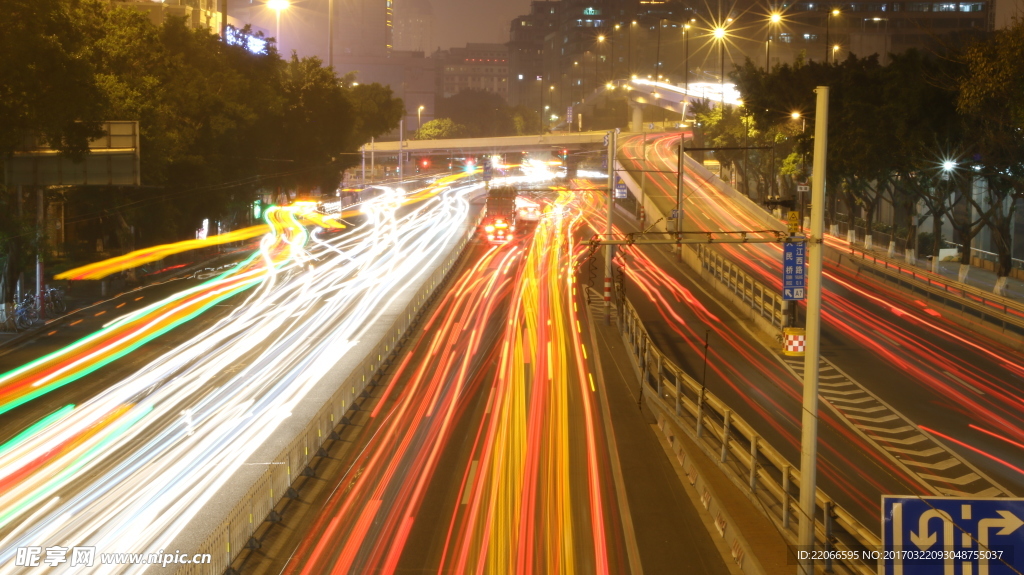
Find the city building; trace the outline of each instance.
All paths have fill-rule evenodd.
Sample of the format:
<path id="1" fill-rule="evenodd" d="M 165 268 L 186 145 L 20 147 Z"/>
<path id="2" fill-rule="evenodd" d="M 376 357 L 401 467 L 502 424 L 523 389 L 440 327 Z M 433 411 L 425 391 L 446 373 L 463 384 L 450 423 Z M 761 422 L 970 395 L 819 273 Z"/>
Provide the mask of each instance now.
<path id="1" fill-rule="evenodd" d="M 531 13 L 512 20 L 508 44 L 509 64 L 508 68 L 509 104 L 514 105 L 521 105 L 540 110 L 547 104 L 544 91 L 547 87 L 544 81 L 544 38 L 557 27 L 558 10 L 562 2 L 536 0 L 531 3 Z"/>
<path id="2" fill-rule="evenodd" d="M 501 44 L 481 44 L 471 43 L 462 48 L 458 47 L 443 51 L 437 51 L 433 56 L 437 65 L 436 93 L 439 98 L 449 97 L 467 89 L 483 90 L 498 94 L 507 100 L 509 95 L 508 84 L 508 46 Z"/>
<path id="3" fill-rule="evenodd" d="M 187 24 L 193 28 L 207 28 L 219 33 L 221 29 L 222 19 L 218 0 L 112 0 L 112 5 L 127 7 L 146 13 L 154 24 L 160 25 L 167 17 L 184 17 Z"/>
<path id="4" fill-rule="evenodd" d="M 334 0 L 335 17 L 334 44 L 334 59 L 336 63 L 342 58 L 351 57 L 376 57 L 387 56 L 394 48 L 394 23 L 393 0 Z"/>
<path id="5" fill-rule="evenodd" d="M 429 0 L 396 0 L 394 6 L 394 49 L 402 51 L 417 51 L 427 53 L 432 52 L 434 48 L 433 39 L 434 20 L 432 7 Z"/>
<path id="6" fill-rule="evenodd" d="M 941 44 L 944 40 L 957 33 L 987 31 L 992 29 L 992 12 L 989 2 L 975 0 L 967 2 L 844 2 L 840 3 L 800 2 L 789 6 L 784 13 L 782 21 L 771 32 L 772 43 L 771 50 L 772 65 L 792 61 L 798 56 L 817 61 L 841 61 L 851 52 L 861 57 L 878 53 L 883 64 L 887 62 L 889 53 L 899 53 L 911 48 L 925 49 Z M 763 56 L 759 63 L 764 64 Z"/>

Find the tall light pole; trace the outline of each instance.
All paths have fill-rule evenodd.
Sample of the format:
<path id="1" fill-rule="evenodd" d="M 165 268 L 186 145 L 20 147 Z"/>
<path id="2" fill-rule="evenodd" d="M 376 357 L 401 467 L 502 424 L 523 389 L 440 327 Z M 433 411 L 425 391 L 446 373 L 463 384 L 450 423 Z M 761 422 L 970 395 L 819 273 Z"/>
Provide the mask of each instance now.
<path id="1" fill-rule="evenodd" d="M 267 7 L 275 11 L 276 26 L 275 39 L 279 48 L 282 46 L 280 28 L 281 12 L 289 8 L 290 4 L 289 0 L 268 0 L 266 4 Z"/>
<path id="2" fill-rule="evenodd" d="M 615 32 L 618 32 L 622 26 L 619 24 L 615 24 L 614 31 L 612 35 L 611 44 L 611 56 L 612 60 L 611 69 L 611 74 L 613 81 L 616 77 L 616 36 Z"/>
<path id="3" fill-rule="evenodd" d="M 602 83 L 600 78 L 598 74 L 599 66 L 599 59 L 601 52 L 601 46 L 605 43 L 606 39 L 605 35 L 601 34 L 597 38 L 598 46 L 595 55 L 595 85 L 598 86 Z"/>
<path id="4" fill-rule="evenodd" d="M 716 41 L 719 42 L 720 48 L 720 64 L 721 68 L 720 85 L 721 101 L 724 105 L 724 76 L 725 72 L 724 57 L 724 50 L 726 33 L 726 29 L 722 26 L 718 26 L 713 31 L 713 35 Z"/>
<path id="5" fill-rule="evenodd" d="M 836 60 L 837 53 L 840 48 L 841 47 L 837 44 L 832 46 L 832 63 L 835 64 Z"/>
<path id="6" fill-rule="evenodd" d="M 684 80 L 685 89 L 688 96 L 689 68 L 689 32 L 691 27 L 690 23 L 685 23 L 684 26 L 685 50 L 685 60 L 684 65 L 685 69 Z"/>
<path id="7" fill-rule="evenodd" d="M 659 19 L 658 22 L 657 45 L 656 50 L 656 56 L 655 77 L 654 79 L 656 83 L 660 81 L 661 74 L 660 73 L 660 55 L 661 35 L 661 31 L 663 27 L 664 19 Z"/>
<path id="8" fill-rule="evenodd" d="M 634 28 L 637 24 L 637 20 L 633 20 L 630 25 L 628 33 L 628 49 L 627 62 L 628 66 L 627 75 L 631 79 L 633 75 L 633 60 L 632 41 L 631 42 L 633 26 Z"/>
<path id="9" fill-rule="evenodd" d="M 424 105 L 420 105 L 418 108 L 417 113 L 418 118 L 417 129 L 418 130 L 423 127 L 422 126 L 422 112 L 424 111 L 425 107 Z"/>
<path id="10" fill-rule="evenodd" d="M 808 269 L 803 392 L 801 451 L 800 470 L 800 511 L 798 537 L 798 548 L 813 551 L 815 534 L 814 526 L 816 514 L 816 481 L 818 409 L 818 389 L 820 338 L 820 317 L 822 293 L 822 264 L 824 213 L 824 195 L 826 164 L 829 87 L 819 85 L 815 90 L 817 94 L 813 165 L 810 232 L 806 245 Z M 814 567 L 812 559 L 801 559 L 798 574 L 812 575 Z"/>
<path id="11" fill-rule="evenodd" d="M 766 62 L 765 71 L 768 72 L 771 70 L 770 59 L 770 45 L 772 34 L 772 25 L 778 25 L 781 21 L 781 15 L 778 13 L 772 13 L 769 18 L 768 31 L 766 41 Z"/>
<path id="12" fill-rule="evenodd" d="M 826 28 L 825 47 L 826 49 L 825 60 L 826 65 L 828 62 L 830 21 L 832 16 L 837 16 L 841 13 L 839 9 L 833 8 L 826 16 Z"/>

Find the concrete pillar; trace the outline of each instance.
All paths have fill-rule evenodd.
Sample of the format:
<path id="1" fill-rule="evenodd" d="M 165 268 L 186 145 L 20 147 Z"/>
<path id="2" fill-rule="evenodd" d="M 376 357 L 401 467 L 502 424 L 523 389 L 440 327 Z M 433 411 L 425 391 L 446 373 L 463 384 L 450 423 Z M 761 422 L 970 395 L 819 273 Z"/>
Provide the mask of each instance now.
<path id="1" fill-rule="evenodd" d="M 643 131 L 643 110 L 640 104 L 631 104 L 632 112 L 632 117 L 630 131 L 634 133 L 638 133 Z"/>

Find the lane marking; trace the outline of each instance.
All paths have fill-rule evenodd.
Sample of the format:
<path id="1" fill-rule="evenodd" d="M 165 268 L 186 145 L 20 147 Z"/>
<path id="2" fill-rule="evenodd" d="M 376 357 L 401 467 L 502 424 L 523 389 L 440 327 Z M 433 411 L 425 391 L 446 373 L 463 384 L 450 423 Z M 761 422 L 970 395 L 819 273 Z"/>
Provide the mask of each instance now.
<path id="1" fill-rule="evenodd" d="M 477 470 L 478 460 L 474 459 L 471 464 L 469 473 L 461 501 L 461 505 L 465 505 L 469 503 L 471 492 L 471 487 L 473 484 Z"/>
<path id="2" fill-rule="evenodd" d="M 106 313 L 106 310 L 102 311 L 101 311 L 95 314 L 94 313 L 94 317 L 98 317 Z"/>
<path id="3" fill-rule="evenodd" d="M 78 324 L 82 322 L 84 320 L 80 319 L 69 324 L 69 326 L 73 326 Z"/>
<path id="4" fill-rule="evenodd" d="M 944 374 L 955 382 L 979 395 L 986 395 L 985 392 L 970 384 L 958 377 L 948 371 L 943 371 Z"/>

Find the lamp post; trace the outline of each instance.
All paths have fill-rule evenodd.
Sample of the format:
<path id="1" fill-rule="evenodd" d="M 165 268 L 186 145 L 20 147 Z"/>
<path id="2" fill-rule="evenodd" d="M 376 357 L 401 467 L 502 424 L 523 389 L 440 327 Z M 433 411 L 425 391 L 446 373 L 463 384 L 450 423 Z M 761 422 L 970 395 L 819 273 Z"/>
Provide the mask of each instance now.
<path id="1" fill-rule="evenodd" d="M 657 45 L 656 50 L 656 57 L 655 76 L 654 80 L 656 83 L 660 81 L 661 74 L 660 73 L 660 55 L 661 35 L 661 31 L 663 27 L 664 19 L 659 19 L 658 22 Z"/>
<path id="2" fill-rule="evenodd" d="M 615 24 L 613 33 L 611 41 L 611 56 L 612 60 L 611 67 L 611 74 L 613 81 L 616 76 L 616 49 L 615 51 L 616 43 L 616 37 L 615 32 L 618 32 L 622 26 L 619 24 Z"/>
<path id="3" fill-rule="evenodd" d="M 633 27 L 637 25 L 637 21 L 633 20 L 630 25 L 628 33 L 628 50 L 627 61 L 628 67 L 627 74 L 631 79 L 633 75 L 633 61 L 632 40 L 631 42 L 632 35 L 632 31 Z"/>
<path id="4" fill-rule="evenodd" d="M 829 37 L 830 20 L 832 16 L 837 16 L 840 14 L 840 10 L 834 7 L 826 16 L 826 36 L 825 40 L 826 54 L 825 63 L 828 63 Z"/>
<path id="5" fill-rule="evenodd" d="M 721 101 L 724 105 L 724 71 L 725 67 L 724 62 L 724 51 L 726 32 L 725 28 L 722 26 L 718 26 L 713 31 L 713 35 L 716 41 L 718 41 L 720 46 L 720 85 Z"/>
<path id="6" fill-rule="evenodd" d="M 418 108 L 417 113 L 418 118 L 417 129 L 418 130 L 422 128 L 422 112 L 424 111 L 425 107 L 424 105 L 420 105 Z"/>
<path id="7" fill-rule="evenodd" d="M 599 60 L 601 52 L 601 46 L 605 43 L 606 37 L 601 33 L 597 38 L 598 45 L 595 54 L 595 85 L 601 85 L 601 79 L 598 74 L 599 66 Z"/>
<path id="8" fill-rule="evenodd" d="M 770 45 L 772 34 L 772 24 L 778 25 L 781 21 L 781 15 L 778 13 L 772 13 L 769 18 L 768 31 L 766 41 L 766 62 L 765 71 L 767 72 L 771 70 L 770 59 Z"/>
<path id="9" fill-rule="evenodd" d="M 684 80 L 685 90 L 688 96 L 689 67 L 689 32 L 691 27 L 690 23 L 685 23 L 684 26 L 685 50 L 685 55 L 684 68 L 685 66 Z"/>
<path id="10" fill-rule="evenodd" d="M 268 0 L 266 4 L 267 7 L 275 11 L 276 26 L 275 39 L 279 48 L 281 45 L 280 22 L 281 16 L 281 12 L 289 8 L 290 4 L 289 0 Z"/>
<path id="11" fill-rule="evenodd" d="M 841 47 L 837 44 L 832 47 L 832 63 L 835 64 L 836 60 L 837 53 L 840 48 Z"/>

